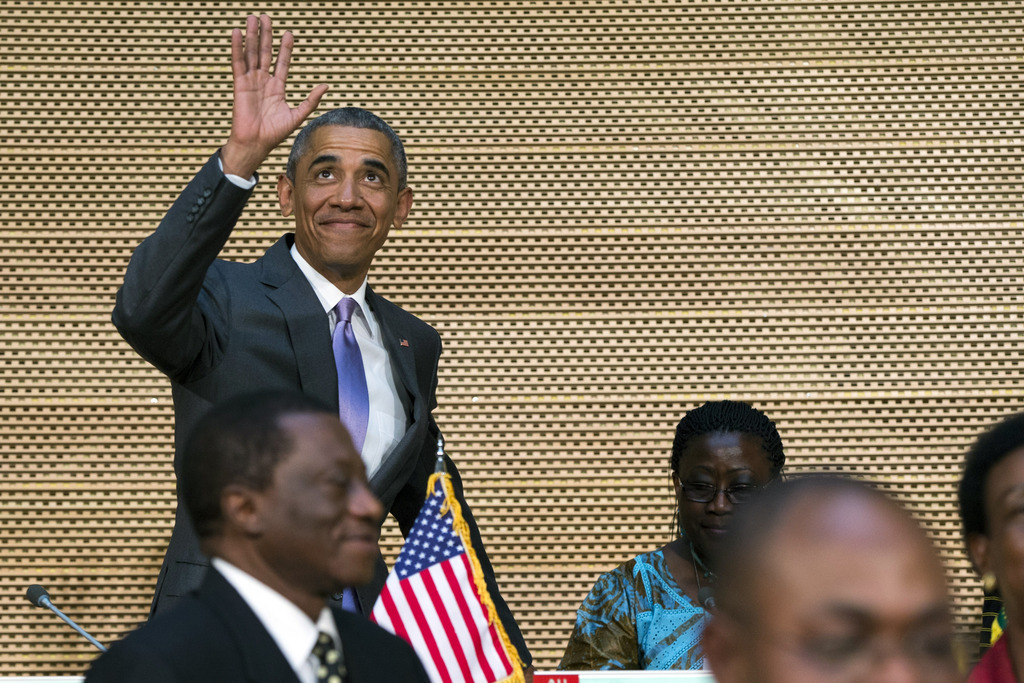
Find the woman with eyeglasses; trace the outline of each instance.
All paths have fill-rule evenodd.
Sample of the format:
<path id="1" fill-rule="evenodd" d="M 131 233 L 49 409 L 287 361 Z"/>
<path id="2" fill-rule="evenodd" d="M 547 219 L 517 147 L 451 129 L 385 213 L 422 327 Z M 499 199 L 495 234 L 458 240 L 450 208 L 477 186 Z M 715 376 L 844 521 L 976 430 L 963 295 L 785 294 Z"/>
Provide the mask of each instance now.
<path id="1" fill-rule="evenodd" d="M 675 522 L 677 537 L 661 548 L 638 556 L 600 577 L 578 610 L 576 623 L 559 668 L 572 670 L 633 669 L 669 669 L 692 670 L 704 668 L 703 634 L 706 605 L 712 600 L 715 581 L 715 550 L 728 528 L 734 510 L 780 476 L 785 460 L 781 438 L 773 422 L 762 412 L 745 403 L 734 401 L 709 402 L 685 414 L 677 426 L 670 463 L 676 503 Z"/>

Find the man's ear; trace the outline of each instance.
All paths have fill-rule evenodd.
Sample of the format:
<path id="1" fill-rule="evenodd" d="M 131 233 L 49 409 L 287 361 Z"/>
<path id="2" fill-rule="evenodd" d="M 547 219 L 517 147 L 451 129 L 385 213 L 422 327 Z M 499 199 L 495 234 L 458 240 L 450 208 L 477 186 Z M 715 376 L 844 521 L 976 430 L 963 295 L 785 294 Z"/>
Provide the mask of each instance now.
<path id="1" fill-rule="evenodd" d="M 294 184 L 283 174 L 278 176 L 277 189 L 280 208 L 283 216 L 287 217 L 291 215 L 294 209 Z"/>
<path id="2" fill-rule="evenodd" d="M 981 575 L 991 571 L 990 544 L 987 536 L 980 533 L 972 533 L 966 537 L 966 542 L 969 558 L 976 571 Z"/>
<path id="3" fill-rule="evenodd" d="M 263 531 L 262 502 L 262 497 L 260 493 L 247 487 L 236 484 L 230 484 L 223 489 L 220 501 L 225 531 L 235 530 L 249 536 L 259 535 Z"/>
<path id="4" fill-rule="evenodd" d="M 676 499 L 678 502 L 680 495 L 682 486 L 681 482 L 677 473 L 673 472 L 671 476 Z"/>
<path id="5" fill-rule="evenodd" d="M 407 186 L 398 193 L 396 210 L 393 222 L 394 228 L 400 228 L 406 219 L 411 209 L 413 198 L 413 192 L 411 188 Z"/>

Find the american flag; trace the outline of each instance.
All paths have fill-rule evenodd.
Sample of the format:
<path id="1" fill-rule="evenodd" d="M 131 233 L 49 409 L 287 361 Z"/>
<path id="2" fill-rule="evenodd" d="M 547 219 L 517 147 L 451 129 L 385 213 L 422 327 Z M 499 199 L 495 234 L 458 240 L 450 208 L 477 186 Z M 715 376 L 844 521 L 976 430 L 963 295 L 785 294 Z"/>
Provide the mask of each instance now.
<path id="1" fill-rule="evenodd" d="M 433 683 L 486 683 L 524 681 L 521 665 L 495 612 L 469 539 L 468 530 L 447 474 L 437 473 L 429 481 L 426 500 L 369 618 L 413 645 Z"/>

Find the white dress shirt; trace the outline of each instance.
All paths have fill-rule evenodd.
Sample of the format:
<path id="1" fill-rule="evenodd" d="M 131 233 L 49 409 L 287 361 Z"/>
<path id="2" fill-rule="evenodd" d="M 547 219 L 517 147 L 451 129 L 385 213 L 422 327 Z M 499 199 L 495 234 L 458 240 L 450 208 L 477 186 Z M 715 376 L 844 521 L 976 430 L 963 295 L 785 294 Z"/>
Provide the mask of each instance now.
<path id="1" fill-rule="evenodd" d="M 319 662 L 312 652 L 320 631 L 328 633 L 335 642 L 335 647 L 339 647 L 340 639 L 332 613 L 328 607 L 324 606 L 317 621 L 313 622 L 300 608 L 279 593 L 222 558 L 213 557 L 211 563 L 235 589 L 256 615 L 295 672 L 301 683 L 317 683 L 316 671 Z"/>
<path id="2" fill-rule="evenodd" d="M 367 471 L 367 477 L 372 478 L 408 429 L 409 423 L 403 404 L 400 400 L 389 357 L 384 345 L 379 325 L 366 303 L 367 280 L 351 297 L 359 305 L 351 323 L 361 353 L 369 398 L 369 416 L 366 434 L 361 455 Z M 334 308 L 346 295 L 305 261 L 293 243 L 291 255 L 315 291 L 327 315 L 327 322 L 332 333 L 337 323 Z"/>

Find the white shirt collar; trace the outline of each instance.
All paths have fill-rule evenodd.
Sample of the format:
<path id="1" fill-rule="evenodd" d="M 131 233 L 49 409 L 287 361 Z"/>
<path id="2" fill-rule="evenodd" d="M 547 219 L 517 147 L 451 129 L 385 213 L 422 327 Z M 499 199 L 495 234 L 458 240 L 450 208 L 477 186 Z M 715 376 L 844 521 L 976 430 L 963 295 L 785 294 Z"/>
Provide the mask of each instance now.
<path id="1" fill-rule="evenodd" d="M 364 281 L 356 291 L 350 295 L 346 295 L 325 277 L 311 266 L 298 251 L 294 242 L 289 253 L 313 288 L 326 313 L 332 311 L 339 301 L 346 296 L 349 296 L 356 301 L 365 318 L 369 322 L 369 326 L 374 336 L 376 335 L 375 325 L 366 302 L 366 293 L 368 285 L 368 278 L 364 277 Z"/>
<path id="2" fill-rule="evenodd" d="M 296 605 L 276 591 L 244 571 L 221 558 L 215 556 L 211 561 L 213 565 L 242 597 L 269 633 L 293 669 L 297 671 L 308 661 L 320 631 L 327 632 L 335 641 L 336 645 L 341 641 L 330 608 L 324 605 L 316 624 Z"/>

